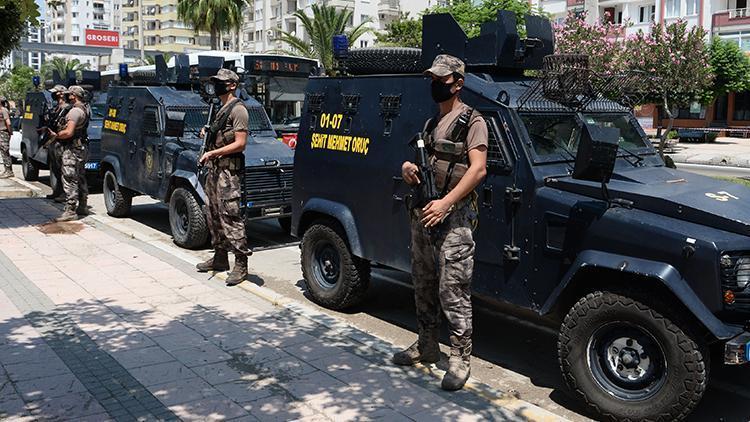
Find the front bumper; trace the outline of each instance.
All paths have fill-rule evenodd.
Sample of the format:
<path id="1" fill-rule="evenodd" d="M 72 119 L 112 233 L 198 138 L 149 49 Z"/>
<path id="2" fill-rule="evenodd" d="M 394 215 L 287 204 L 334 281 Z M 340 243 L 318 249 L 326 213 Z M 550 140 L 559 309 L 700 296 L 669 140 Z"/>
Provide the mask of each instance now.
<path id="1" fill-rule="evenodd" d="M 725 347 L 725 353 L 724 362 L 728 365 L 738 365 L 748 363 L 750 362 L 750 332 L 747 331 L 726 342 Z"/>

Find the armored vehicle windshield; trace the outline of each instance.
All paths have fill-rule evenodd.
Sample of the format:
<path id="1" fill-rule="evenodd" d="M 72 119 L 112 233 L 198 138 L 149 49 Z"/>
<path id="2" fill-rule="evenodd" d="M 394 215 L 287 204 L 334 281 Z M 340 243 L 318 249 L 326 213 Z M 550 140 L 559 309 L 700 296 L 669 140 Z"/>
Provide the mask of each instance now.
<path id="1" fill-rule="evenodd" d="M 588 124 L 604 127 L 619 129 L 619 145 L 622 150 L 620 154 L 626 154 L 623 150 L 653 153 L 646 137 L 633 120 L 632 116 L 628 114 L 612 113 L 585 113 L 580 115 L 569 113 L 541 113 L 523 112 L 519 114 L 528 134 L 535 152 L 543 161 L 556 160 L 573 161 L 577 152 L 584 120 Z"/>

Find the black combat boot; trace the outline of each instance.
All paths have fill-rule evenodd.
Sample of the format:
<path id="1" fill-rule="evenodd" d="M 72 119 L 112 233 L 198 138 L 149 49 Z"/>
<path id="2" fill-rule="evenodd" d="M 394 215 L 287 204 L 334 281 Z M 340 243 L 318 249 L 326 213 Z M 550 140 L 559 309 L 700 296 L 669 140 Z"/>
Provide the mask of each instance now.
<path id="1" fill-rule="evenodd" d="M 76 211 L 77 215 L 82 216 L 88 216 L 89 214 L 87 203 L 87 198 L 81 198 L 83 199 L 79 199 L 79 203 L 77 208 Z"/>
<path id="2" fill-rule="evenodd" d="M 68 206 L 66 204 L 63 214 L 59 217 L 54 220 L 57 222 L 64 222 L 77 220 L 78 216 L 74 210 Z"/>
<path id="3" fill-rule="evenodd" d="M 404 366 L 412 366 L 418 362 L 433 363 L 437 363 L 440 359 L 440 353 L 437 330 L 426 330 L 420 334 L 418 340 L 408 348 L 395 354 L 392 359 L 394 364 Z"/>
<path id="4" fill-rule="evenodd" d="M 247 255 L 239 253 L 235 253 L 235 263 L 234 267 L 227 278 L 226 283 L 227 286 L 234 286 L 239 284 L 243 282 L 248 274 L 248 260 Z"/>
<path id="5" fill-rule="evenodd" d="M 225 271 L 229 270 L 228 254 L 226 250 L 216 248 L 213 257 L 206 261 L 196 265 L 196 269 L 200 272 L 217 271 Z"/>
<path id="6" fill-rule="evenodd" d="M 452 348 L 448 364 L 448 368 L 441 383 L 441 389 L 449 391 L 454 391 L 462 389 L 470 376 L 470 352 L 467 353 L 465 348 L 462 349 Z"/>

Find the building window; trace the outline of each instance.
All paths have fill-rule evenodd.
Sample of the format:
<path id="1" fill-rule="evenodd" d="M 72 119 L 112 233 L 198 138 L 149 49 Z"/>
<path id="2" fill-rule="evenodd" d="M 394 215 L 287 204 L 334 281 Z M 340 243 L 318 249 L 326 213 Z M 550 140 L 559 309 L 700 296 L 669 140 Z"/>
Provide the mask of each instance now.
<path id="1" fill-rule="evenodd" d="M 367 47 L 368 45 L 368 41 L 366 40 L 360 40 L 360 47 Z"/>
<path id="2" fill-rule="evenodd" d="M 80 38 L 79 36 L 73 36 L 72 39 L 73 42 L 79 42 Z"/>
<path id="3" fill-rule="evenodd" d="M 676 17 L 680 15 L 680 0 L 665 0 L 665 17 L 669 18 L 670 17 Z"/>
<path id="4" fill-rule="evenodd" d="M 639 11 L 638 22 L 641 23 L 647 23 L 654 22 L 655 18 L 655 5 L 648 6 L 643 6 L 639 7 Z"/>
<path id="5" fill-rule="evenodd" d="M 72 12 L 72 17 L 75 18 L 79 15 L 78 14 L 77 12 Z"/>
<path id="6" fill-rule="evenodd" d="M 696 15 L 698 12 L 698 0 L 687 0 L 687 9 L 686 14 L 689 15 Z"/>
<path id="7" fill-rule="evenodd" d="M 740 120 L 745 121 L 750 120 L 750 92 L 742 92 L 740 93 L 735 93 L 734 112 L 733 116 L 734 120 Z"/>

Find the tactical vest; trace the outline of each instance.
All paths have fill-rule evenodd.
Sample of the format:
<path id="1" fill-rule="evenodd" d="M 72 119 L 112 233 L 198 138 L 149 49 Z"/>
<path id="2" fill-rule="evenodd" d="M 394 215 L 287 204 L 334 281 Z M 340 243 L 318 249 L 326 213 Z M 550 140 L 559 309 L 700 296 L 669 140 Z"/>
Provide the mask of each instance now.
<path id="1" fill-rule="evenodd" d="M 474 116 L 475 110 L 469 106 L 465 111 L 458 115 L 451 123 L 447 131 L 446 139 L 434 139 L 433 133 L 437 126 L 439 119 L 438 114 L 427 121 L 422 135 L 426 142 L 426 147 L 431 157 L 433 168 L 440 168 L 445 170 L 446 178 L 436 177 L 435 181 L 438 189 L 442 191 L 439 196 L 443 197 L 447 192 L 455 187 L 468 169 L 467 137 L 471 121 Z"/>
<path id="2" fill-rule="evenodd" d="M 74 146 L 79 147 L 87 145 L 88 141 L 87 131 L 90 118 L 90 112 L 87 106 L 81 103 L 75 103 L 77 104 L 67 106 L 61 111 L 57 120 L 58 122 L 58 131 L 63 129 L 67 125 L 66 119 L 67 115 L 74 107 L 81 109 L 84 113 L 85 117 L 84 121 L 76 126 L 72 137 L 68 142 Z"/>
<path id="3" fill-rule="evenodd" d="M 208 146 L 207 151 L 217 149 L 230 144 L 234 141 L 234 131 L 225 131 L 231 113 L 237 106 L 246 107 L 239 98 L 235 98 L 227 107 L 223 107 L 216 116 L 214 120 L 209 127 L 209 132 L 208 136 L 214 141 Z M 240 152 L 231 154 L 215 159 L 219 167 L 229 167 L 233 169 L 240 169 L 244 167 L 244 153 Z"/>

